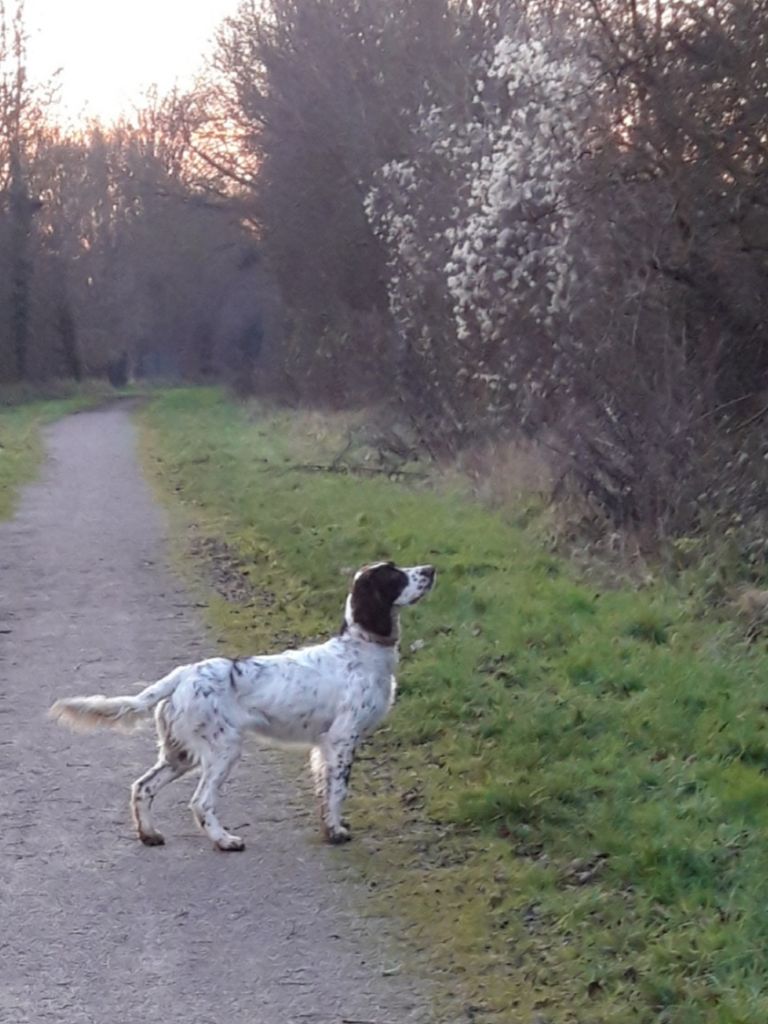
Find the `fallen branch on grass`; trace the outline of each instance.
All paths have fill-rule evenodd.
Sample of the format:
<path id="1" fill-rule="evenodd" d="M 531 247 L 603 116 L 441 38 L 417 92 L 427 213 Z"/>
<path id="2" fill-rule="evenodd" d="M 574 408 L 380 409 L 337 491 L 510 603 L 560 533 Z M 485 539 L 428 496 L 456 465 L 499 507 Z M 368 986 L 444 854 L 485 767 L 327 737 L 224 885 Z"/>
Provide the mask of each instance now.
<path id="1" fill-rule="evenodd" d="M 404 478 L 418 480 L 424 480 L 428 478 L 428 474 L 423 472 L 382 467 L 354 466 L 343 464 L 336 465 L 332 464 L 293 464 L 286 466 L 264 466 L 264 471 L 276 473 L 302 472 L 323 473 L 332 473 L 344 475 L 385 476 L 391 479 Z"/>

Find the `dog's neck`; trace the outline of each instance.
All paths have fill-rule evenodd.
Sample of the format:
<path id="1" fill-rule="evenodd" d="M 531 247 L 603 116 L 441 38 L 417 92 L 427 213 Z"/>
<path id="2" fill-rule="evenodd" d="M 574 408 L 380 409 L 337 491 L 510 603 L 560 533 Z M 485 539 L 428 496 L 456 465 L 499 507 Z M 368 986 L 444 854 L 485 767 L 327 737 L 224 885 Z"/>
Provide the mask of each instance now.
<path id="1" fill-rule="evenodd" d="M 356 621 L 353 613 L 351 596 L 347 596 L 344 618 L 339 635 L 371 643 L 386 648 L 395 648 L 399 645 L 400 635 L 399 616 L 394 606 L 391 610 L 389 623 L 390 630 L 388 635 L 375 631 Z"/>

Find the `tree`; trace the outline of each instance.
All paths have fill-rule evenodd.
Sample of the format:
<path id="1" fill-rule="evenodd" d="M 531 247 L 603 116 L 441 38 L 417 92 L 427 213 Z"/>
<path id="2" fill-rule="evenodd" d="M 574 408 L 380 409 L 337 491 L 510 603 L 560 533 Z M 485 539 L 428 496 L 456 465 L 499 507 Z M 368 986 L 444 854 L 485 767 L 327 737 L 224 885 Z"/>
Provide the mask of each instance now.
<path id="1" fill-rule="evenodd" d="M 29 192 L 29 164 L 42 117 L 40 99 L 28 85 L 26 67 L 26 43 L 23 0 L 19 0 L 11 10 L 0 2 L 0 179 L 3 225 L 4 261 L 8 271 L 8 318 L 6 322 L 6 338 L 10 353 L 6 353 L 6 359 L 13 367 L 12 371 L 19 380 L 27 376 L 30 314 L 30 237 L 34 215 L 40 207 L 40 201 Z"/>

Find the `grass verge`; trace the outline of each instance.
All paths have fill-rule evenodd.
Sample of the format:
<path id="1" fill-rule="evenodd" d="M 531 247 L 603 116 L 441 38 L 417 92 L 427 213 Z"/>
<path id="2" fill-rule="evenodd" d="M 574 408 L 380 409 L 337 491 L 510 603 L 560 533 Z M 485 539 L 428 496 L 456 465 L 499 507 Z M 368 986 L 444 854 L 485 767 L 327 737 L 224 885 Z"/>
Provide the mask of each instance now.
<path id="1" fill-rule="evenodd" d="M 768 653 L 762 640 L 748 644 L 734 622 L 702 614 L 699 600 L 670 585 L 600 592 L 578 580 L 567 564 L 548 553 L 532 534 L 456 493 L 423 483 L 322 471 L 324 441 L 288 414 L 252 416 L 213 390 L 188 390 L 161 396 L 144 413 L 144 449 L 160 487 L 197 535 L 198 550 L 225 550 L 240 582 L 233 590 L 223 570 L 210 606 L 211 618 L 232 652 L 262 651 L 323 634 L 338 618 L 348 571 L 364 561 L 392 556 L 403 563 L 434 560 L 441 574 L 431 600 L 405 613 L 400 704 L 356 768 L 350 812 L 358 836 L 354 856 L 381 905 L 392 906 L 405 926 L 404 946 L 425 950 L 448 1002 L 472 1022 L 696 1024 L 763 1024 L 768 1018 L 768 747 L 766 690 Z"/>
<path id="2" fill-rule="evenodd" d="M 103 385 L 95 384 L 76 388 L 59 386 L 44 395 L 32 390 L 0 389 L 0 520 L 8 517 L 12 514 L 19 487 L 33 478 L 43 457 L 43 448 L 40 429 L 44 424 L 69 413 L 92 407 L 104 401 L 107 391 Z"/>

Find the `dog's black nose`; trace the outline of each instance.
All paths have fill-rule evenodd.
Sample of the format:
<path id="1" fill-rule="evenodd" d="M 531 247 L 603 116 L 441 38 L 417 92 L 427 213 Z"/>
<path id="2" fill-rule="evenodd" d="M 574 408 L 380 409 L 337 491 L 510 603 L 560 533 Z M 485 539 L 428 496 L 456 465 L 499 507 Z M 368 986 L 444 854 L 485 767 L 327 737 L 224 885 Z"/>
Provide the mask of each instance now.
<path id="1" fill-rule="evenodd" d="M 429 565 L 423 567 L 423 573 L 430 581 L 430 582 L 434 580 L 436 574 L 436 570 L 434 566 Z"/>

